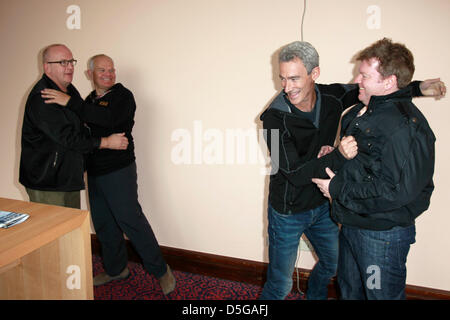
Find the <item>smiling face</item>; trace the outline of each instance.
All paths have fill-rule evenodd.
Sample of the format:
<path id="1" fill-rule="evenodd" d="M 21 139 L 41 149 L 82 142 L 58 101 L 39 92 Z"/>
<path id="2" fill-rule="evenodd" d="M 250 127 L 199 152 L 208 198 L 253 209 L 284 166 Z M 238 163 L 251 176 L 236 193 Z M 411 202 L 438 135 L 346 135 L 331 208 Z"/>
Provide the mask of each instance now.
<path id="1" fill-rule="evenodd" d="M 47 63 L 52 62 L 66 60 L 72 60 L 73 58 L 71 51 L 66 47 L 62 45 L 57 45 L 59 46 L 54 46 L 48 49 L 46 56 L 46 61 L 44 61 L 44 72 L 61 90 L 66 91 L 68 85 L 72 82 L 73 78 L 74 70 L 74 66 L 70 63 L 65 67 L 58 63 Z"/>
<path id="2" fill-rule="evenodd" d="M 105 92 L 115 84 L 116 78 L 114 66 L 112 59 L 106 56 L 100 56 L 95 58 L 93 62 L 94 66 L 93 70 L 89 70 L 88 72 L 93 82 L 98 95 L 100 95 Z"/>
<path id="3" fill-rule="evenodd" d="M 359 69 L 359 74 L 354 81 L 359 84 L 359 94 L 358 99 L 362 102 L 367 106 L 372 96 L 381 96 L 386 95 L 398 90 L 396 78 L 394 75 L 389 76 L 384 79 L 378 70 L 379 65 L 379 61 L 375 58 L 370 59 L 361 61 Z"/>
<path id="4" fill-rule="evenodd" d="M 290 102 L 295 106 L 301 110 L 307 112 L 311 111 L 314 106 L 315 96 L 314 84 L 320 73 L 319 67 L 314 68 L 309 75 L 303 63 L 300 59 L 296 58 L 286 62 L 280 62 L 279 68 L 280 70 L 280 75 L 281 84 Z"/>

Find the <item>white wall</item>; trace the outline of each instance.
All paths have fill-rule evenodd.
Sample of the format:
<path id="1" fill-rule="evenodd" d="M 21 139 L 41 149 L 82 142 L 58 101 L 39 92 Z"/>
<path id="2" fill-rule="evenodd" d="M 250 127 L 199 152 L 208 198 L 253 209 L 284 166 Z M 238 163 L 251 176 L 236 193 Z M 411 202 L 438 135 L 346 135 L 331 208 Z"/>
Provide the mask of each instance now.
<path id="1" fill-rule="evenodd" d="M 225 159 L 234 155 L 227 147 L 233 147 L 226 139 L 227 133 L 261 129 L 258 117 L 280 88 L 275 54 L 281 46 L 299 39 L 304 2 L 300 0 L 118 0 L 114 1 L 60 0 L 0 0 L 0 39 L 2 46 L 0 88 L 2 95 L 0 126 L 2 153 L 0 161 L 0 196 L 28 200 L 23 187 L 17 182 L 20 151 L 20 134 L 25 99 L 34 82 L 41 77 L 38 52 L 49 43 L 66 43 L 78 61 L 74 83 L 84 97 L 92 89 L 84 74 L 88 57 L 98 53 L 106 53 L 115 59 L 118 80 L 134 92 L 138 107 L 134 132 L 138 167 L 140 201 L 161 245 L 267 262 L 266 229 L 266 210 L 268 177 L 260 173 L 265 166 L 263 161 L 253 162 L 249 158 L 242 164 L 208 164 L 208 157 L 200 157 L 200 163 L 176 165 L 170 155 L 179 142 L 172 140 L 172 134 L 184 128 L 192 136 L 193 155 L 207 155 L 210 150 L 222 150 Z M 449 79 L 448 42 L 450 2 L 446 0 L 351 1 L 309 0 L 307 5 L 304 23 L 304 40 L 312 42 L 321 56 L 321 75 L 319 82 L 349 82 L 353 77 L 355 66 L 351 61 L 353 56 L 364 47 L 385 36 L 406 44 L 415 55 L 416 70 L 415 80 L 440 76 L 444 81 Z M 450 176 L 447 166 L 450 154 L 445 144 L 450 137 L 447 123 L 449 118 L 448 97 L 440 101 L 422 98 L 415 101 L 429 121 L 437 137 L 436 186 L 430 209 L 417 220 L 417 243 L 411 247 L 408 263 L 408 284 L 450 290 L 450 267 L 447 201 Z M 80 29 L 68 29 L 65 22 L 72 21 L 73 13 L 65 12 L 71 4 L 80 7 Z M 312 268 L 315 261 L 310 252 L 302 252 L 299 267 Z M 244 149 L 254 156 L 250 149 L 258 140 L 248 139 Z M 373 4 L 378 11 L 367 11 Z M 379 29 L 370 29 L 379 23 Z"/>

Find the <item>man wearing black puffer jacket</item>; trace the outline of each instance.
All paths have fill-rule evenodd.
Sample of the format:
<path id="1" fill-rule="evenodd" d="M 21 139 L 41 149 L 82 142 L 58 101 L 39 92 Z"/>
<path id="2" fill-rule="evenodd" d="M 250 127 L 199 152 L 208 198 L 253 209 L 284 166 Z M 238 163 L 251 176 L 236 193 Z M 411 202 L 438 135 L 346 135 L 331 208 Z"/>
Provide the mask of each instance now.
<path id="1" fill-rule="evenodd" d="M 358 155 L 346 163 L 336 174 L 326 169 L 331 179 L 313 179 L 325 196 L 332 199 L 332 217 L 342 225 L 339 242 L 338 282 L 343 299 L 405 299 L 406 261 L 410 247 L 415 241 L 415 219 L 428 208 L 434 187 L 433 180 L 435 153 L 435 137 L 424 116 L 411 101 L 411 92 L 408 86 L 414 72 L 413 56 L 405 46 L 385 38 L 362 51 L 357 58 L 361 63 L 356 81 L 359 86 L 359 98 L 361 102 L 342 118 L 342 134 L 354 136 L 358 144 Z"/>

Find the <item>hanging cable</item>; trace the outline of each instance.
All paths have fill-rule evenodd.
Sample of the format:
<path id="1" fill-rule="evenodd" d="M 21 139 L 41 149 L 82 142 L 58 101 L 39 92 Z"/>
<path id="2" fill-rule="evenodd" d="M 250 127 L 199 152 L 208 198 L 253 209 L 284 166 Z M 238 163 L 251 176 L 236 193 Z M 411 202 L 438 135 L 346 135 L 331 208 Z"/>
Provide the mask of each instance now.
<path id="1" fill-rule="evenodd" d="M 301 252 L 301 240 L 302 242 L 301 238 L 299 241 L 299 245 L 297 251 L 297 258 L 295 264 L 297 288 L 297 291 L 301 294 L 299 295 L 304 296 L 305 294 L 300 289 L 300 279 L 298 267 L 298 263 L 300 258 Z M 304 38 L 303 33 L 304 27 L 303 27 L 306 10 L 306 0 L 304 0 L 303 13 L 302 12 L 301 27 L 301 41 L 304 41 Z"/>
<path id="2" fill-rule="evenodd" d="M 298 262 L 300 257 L 301 247 L 301 238 L 300 240 L 298 249 L 298 253 L 295 265 L 296 274 L 297 290 L 299 294 L 303 297 L 304 297 L 305 293 L 301 291 L 300 286 L 300 280 L 298 266 Z"/>
<path id="3" fill-rule="evenodd" d="M 306 0 L 304 0 L 303 12 L 301 22 L 301 41 L 305 41 L 302 39 L 304 39 L 303 32 L 304 28 L 303 27 L 304 19 L 306 11 Z"/>

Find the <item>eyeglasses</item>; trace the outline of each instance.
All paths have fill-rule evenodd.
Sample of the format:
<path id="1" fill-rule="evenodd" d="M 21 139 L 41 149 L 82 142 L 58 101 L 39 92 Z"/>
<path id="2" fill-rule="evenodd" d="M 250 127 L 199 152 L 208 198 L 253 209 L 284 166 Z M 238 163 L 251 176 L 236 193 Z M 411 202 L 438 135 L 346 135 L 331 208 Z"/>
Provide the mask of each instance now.
<path id="1" fill-rule="evenodd" d="M 75 66 L 77 62 L 77 60 L 73 59 L 69 60 L 65 60 L 57 61 L 45 62 L 49 64 L 59 63 L 61 66 L 66 67 L 70 64 L 73 66 Z"/>

